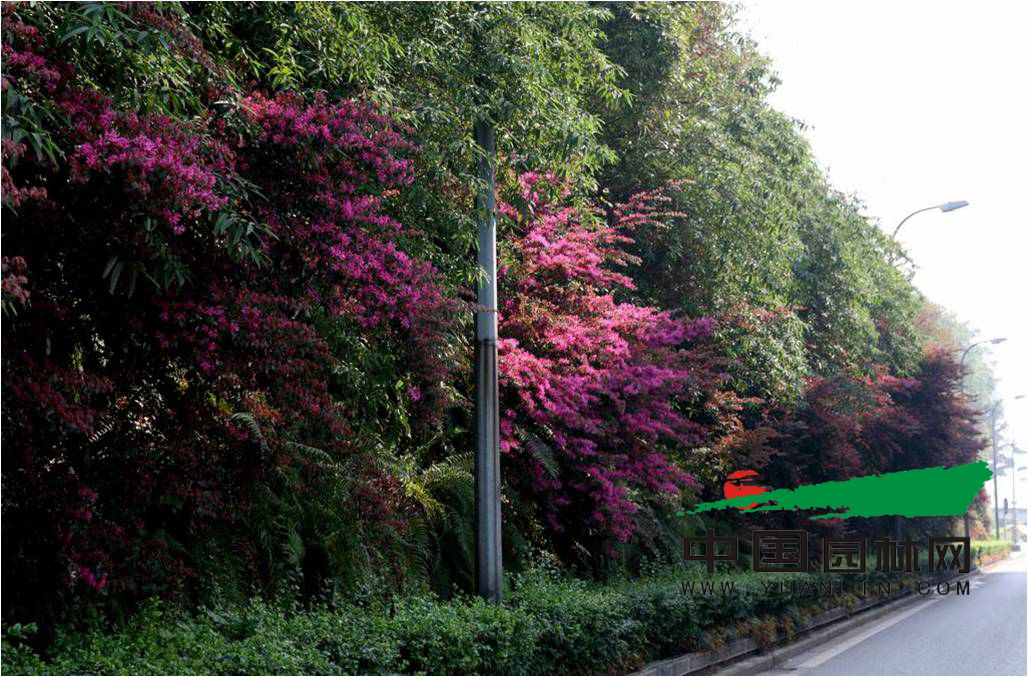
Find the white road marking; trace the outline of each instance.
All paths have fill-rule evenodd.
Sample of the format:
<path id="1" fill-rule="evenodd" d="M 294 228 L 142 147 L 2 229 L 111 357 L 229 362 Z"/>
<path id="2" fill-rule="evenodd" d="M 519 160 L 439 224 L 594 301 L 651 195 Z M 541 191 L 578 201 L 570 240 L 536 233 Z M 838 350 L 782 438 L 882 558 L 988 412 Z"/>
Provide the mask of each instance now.
<path id="1" fill-rule="evenodd" d="M 856 645 L 861 643 L 880 632 L 916 613 L 942 600 L 942 597 L 936 596 L 933 598 L 914 602 L 913 608 L 892 617 L 885 621 L 878 623 L 849 639 L 812 656 L 796 667 L 801 668 L 815 668 Z"/>

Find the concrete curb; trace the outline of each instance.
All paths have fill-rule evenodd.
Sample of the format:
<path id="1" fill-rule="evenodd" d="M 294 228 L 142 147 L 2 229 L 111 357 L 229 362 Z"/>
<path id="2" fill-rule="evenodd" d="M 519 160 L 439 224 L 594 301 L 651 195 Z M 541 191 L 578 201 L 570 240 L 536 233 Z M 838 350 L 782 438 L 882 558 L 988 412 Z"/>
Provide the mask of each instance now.
<path id="1" fill-rule="evenodd" d="M 902 607 L 909 606 L 919 598 L 911 588 L 893 597 L 869 599 L 850 609 L 840 607 L 828 610 L 814 617 L 797 632 L 798 639 L 763 653 L 756 639 L 746 638 L 731 641 L 721 652 L 694 652 L 651 663 L 632 675 L 644 677 L 655 676 L 716 674 L 721 675 L 753 675 L 773 669 L 776 665 L 804 652 L 818 643 L 835 638 L 859 626 L 873 621 L 896 610 L 897 603 Z M 970 580 L 981 574 L 983 569 L 976 567 L 966 574 L 953 576 L 940 580 L 950 580 L 963 577 Z M 983 568 L 988 569 L 1000 560 Z"/>
<path id="2" fill-rule="evenodd" d="M 793 657 L 803 653 L 812 647 L 846 633 L 853 629 L 875 621 L 900 608 L 910 606 L 918 600 L 912 597 L 912 591 L 908 591 L 888 601 L 877 601 L 833 623 L 828 623 L 806 628 L 801 632 L 802 638 L 784 646 L 773 648 L 769 652 L 745 658 L 729 665 L 730 660 L 720 664 L 724 669 L 710 674 L 725 675 L 754 675 L 769 671 Z"/>
<path id="3" fill-rule="evenodd" d="M 907 590 L 898 596 L 874 603 L 864 608 L 863 613 L 859 611 L 850 615 L 846 620 L 839 621 L 820 631 L 814 632 L 817 628 L 808 626 L 802 633 L 805 637 L 784 646 L 773 649 L 767 653 L 741 659 L 734 662 L 730 660 L 720 663 L 725 669 L 709 674 L 724 675 L 757 675 L 774 669 L 790 659 L 807 651 L 820 643 L 842 635 L 856 628 L 875 621 L 882 616 L 913 606 L 920 598 L 913 590 Z M 971 581 L 992 567 L 1007 560 L 998 560 L 980 568 L 976 567 L 966 574 L 951 576 L 940 581 L 950 581 L 958 578 Z"/>

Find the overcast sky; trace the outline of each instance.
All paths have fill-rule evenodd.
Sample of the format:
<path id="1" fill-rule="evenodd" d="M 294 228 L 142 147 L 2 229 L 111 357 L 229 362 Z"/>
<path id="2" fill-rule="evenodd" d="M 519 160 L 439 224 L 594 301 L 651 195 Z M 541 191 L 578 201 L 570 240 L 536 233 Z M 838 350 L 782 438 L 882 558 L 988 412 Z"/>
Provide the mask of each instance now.
<path id="1" fill-rule="evenodd" d="M 866 203 L 866 212 L 891 233 L 898 222 L 915 209 L 953 200 L 969 200 L 970 207 L 944 214 L 936 210 L 912 217 L 898 235 L 917 267 L 915 283 L 927 295 L 979 329 L 981 338 L 1004 336 L 1009 341 L 990 349 L 1009 424 L 1009 437 L 1028 450 L 1028 398 L 1014 402 L 1011 397 L 1028 391 L 1028 129 L 1028 2 L 800 2 L 755 0 L 743 3 L 741 25 L 773 61 L 783 83 L 771 99 L 775 107 L 809 124 L 807 135 L 822 166 L 828 169 L 836 187 L 856 195 Z M 1009 496 L 1008 478 L 999 495 Z"/>

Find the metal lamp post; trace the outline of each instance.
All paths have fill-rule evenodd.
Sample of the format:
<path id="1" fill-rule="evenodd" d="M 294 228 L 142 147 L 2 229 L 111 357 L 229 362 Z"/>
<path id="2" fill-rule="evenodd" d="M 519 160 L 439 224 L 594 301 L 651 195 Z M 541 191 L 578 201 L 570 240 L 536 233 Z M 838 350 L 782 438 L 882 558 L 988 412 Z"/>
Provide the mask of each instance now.
<path id="1" fill-rule="evenodd" d="M 476 585 L 479 595 L 496 603 L 500 602 L 502 591 L 502 563 L 497 353 L 497 300 L 495 192 L 495 143 L 493 126 L 484 119 L 475 123 L 475 138 L 481 154 L 478 163 L 480 189 L 477 197 L 478 221 L 478 264 L 481 269 L 477 292 L 475 363 L 475 425 Z"/>
<path id="2" fill-rule="evenodd" d="M 1013 508 L 1013 514 L 1011 518 L 1009 527 L 1010 535 L 1014 550 L 1020 550 L 1018 539 L 1017 522 L 1017 502 L 1016 495 L 1017 471 L 1028 469 L 1028 466 L 1017 466 L 1018 456 L 1024 452 L 1013 443 L 1007 443 L 999 447 L 1003 449 L 1010 448 L 1010 456 L 999 459 L 1004 463 L 1004 470 L 1008 467 L 1005 463 L 1009 462 L 1009 468 L 1011 476 L 1011 497 L 1008 505 Z M 1005 505 L 1005 516 L 1009 511 L 1009 507 Z M 1001 470 L 997 466 L 996 471 Z"/>
<path id="3" fill-rule="evenodd" d="M 996 412 L 1001 401 L 996 401 L 991 408 L 990 413 L 990 423 L 993 463 L 993 469 L 994 491 L 993 495 L 994 513 L 994 529 L 996 540 L 1000 538 L 999 526 L 998 495 L 998 476 L 997 453 L 998 449 L 996 435 Z"/>
<path id="4" fill-rule="evenodd" d="M 967 201 L 959 200 L 961 201 L 953 201 L 920 209 L 911 213 L 900 222 L 895 229 L 892 237 L 895 238 L 903 224 L 914 215 L 935 209 L 938 209 L 944 213 L 956 210 L 970 205 Z"/>
<path id="5" fill-rule="evenodd" d="M 1002 343 L 1007 339 L 1004 337 L 983 340 L 973 343 L 963 350 L 960 362 L 962 375 L 965 361 L 971 350 L 976 347 L 987 343 L 995 345 Z M 970 539 L 971 534 L 970 517 L 969 512 L 965 512 L 964 519 L 964 527 L 965 535 Z M 965 391 L 962 376 L 960 384 L 962 395 Z"/>
<path id="6" fill-rule="evenodd" d="M 1018 470 L 1025 470 L 1027 466 L 1017 467 L 1017 456 L 1022 450 L 1011 444 L 1011 466 L 1012 488 L 1011 503 L 1013 511 L 1011 522 L 1012 532 L 1011 532 L 1013 544 L 1012 548 L 1015 552 L 1020 550 L 1020 546 L 1018 538 L 1017 524 L 1018 516 L 1017 511 L 1016 488 L 1016 475 Z"/>
<path id="7" fill-rule="evenodd" d="M 1013 471 L 1013 466 L 1015 462 L 1013 455 L 1014 445 L 1008 441 L 1007 443 L 999 444 L 997 448 L 1001 452 L 1006 449 L 1011 449 L 1011 457 L 998 455 L 994 464 L 994 475 L 998 476 L 1004 472 L 1009 468 Z M 1009 501 L 1005 499 L 1004 504 L 1004 529 L 1010 529 L 1007 520 L 1007 516 L 1009 512 Z M 996 502 L 998 506 L 998 495 Z"/>
<path id="8" fill-rule="evenodd" d="M 892 235 L 894 240 L 897 236 L 899 231 L 903 224 L 912 217 L 917 214 L 935 209 L 939 209 L 943 212 L 948 212 L 968 206 L 969 202 L 961 200 L 948 202 L 916 210 L 902 219 L 896 227 Z M 893 516 L 892 522 L 894 538 L 899 541 L 902 537 L 902 517 L 898 514 Z M 965 520 L 965 529 L 969 529 L 969 521 Z"/>
<path id="9" fill-rule="evenodd" d="M 996 417 L 997 409 L 1003 400 L 998 400 L 992 404 L 990 411 L 990 422 L 993 462 L 993 470 L 994 490 L 993 494 L 994 514 L 994 530 L 996 539 L 999 540 L 1000 536 L 999 530 L 998 507 L 998 464 L 997 466 L 998 447 L 996 429 Z M 1022 394 L 1011 399 L 1020 400 L 1026 396 Z"/>

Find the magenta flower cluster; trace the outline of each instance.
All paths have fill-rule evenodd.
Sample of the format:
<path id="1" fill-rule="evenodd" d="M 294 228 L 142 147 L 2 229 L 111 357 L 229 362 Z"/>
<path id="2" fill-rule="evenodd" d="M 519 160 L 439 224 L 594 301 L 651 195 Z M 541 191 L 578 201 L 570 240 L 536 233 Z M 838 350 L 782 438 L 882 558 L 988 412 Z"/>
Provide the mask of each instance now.
<path id="1" fill-rule="evenodd" d="M 445 295 L 434 266 L 403 250 L 399 240 L 420 235 L 391 217 L 385 204 L 389 197 L 413 182 L 412 161 L 408 156 L 415 148 L 388 118 L 359 103 L 348 100 L 329 105 L 322 97 L 308 104 L 289 94 L 270 98 L 254 95 L 242 102 L 248 118 L 259 132 L 255 144 L 245 160 L 245 175 L 277 198 L 260 209 L 257 216 L 275 233 L 277 247 L 290 250 L 279 260 L 294 261 L 306 281 L 303 297 L 353 321 L 361 328 L 404 337 L 399 346 L 417 379 L 410 389 L 412 403 L 428 419 L 438 420 L 445 397 L 441 386 L 452 366 L 442 356 L 455 315 L 456 302 Z"/>
<path id="2" fill-rule="evenodd" d="M 656 218 L 660 205 L 647 195 L 618 210 L 612 223 L 565 200 L 566 188 L 554 177 L 525 173 L 517 178 L 515 199 L 501 203 L 497 210 L 512 223 L 517 235 L 504 270 L 499 328 L 503 448 L 512 479 L 519 488 L 536 496 L 545 507 L 543 519 L 556 538 L 609 549 L 613 543 L 629 541 L 637 532 L 638 497 L 666 496 L 672 498 L 694 485 L 692 478 L 672 461 L 668 449 L 692 447 L 702 442 L 706 431 L 686 416 L 680 407 L 698 393 L 708 369 L 692 365 L 688 345 L 705 339 L 714 328 L 711 320 L 678 321 L 665 311 L 617 300 L 617 293 L 633 288 L 631 279 L 615 267 L 632 261 L 624 248 L 631 243 L 630 229 L 643 220 Z M 535 450 L 540 443 L 550 447 L 559 468 L 551 469 Z"/>
<path id="3" fill-rule="evenodd" d="M 72 100 L 67 107 L 71 114 L 79 113 L 75 121 L 87 140 L 79 144 L 69 159 L 72 181 L 85 185 L 95 171 L 118 175 L 116 181 L 126 193 L 125 198 L 146 207 L 151 216 L 161 218 L 175 235 L 181 235 L 205 215 L 218 212 L 228 204 L 228 198 L 217 193 L 218 177 L 226 175 L 231 169 L 231 155 L 226 145 L 208 138 L 192 126 L 164 116 L 144 116 L 113 111 L 105 101 L 99 110 L 77 105 Z M 83 114 L 92 116 L 87 121 Z"/>

